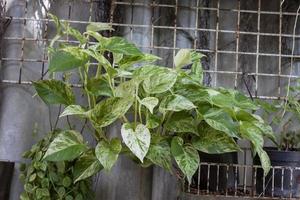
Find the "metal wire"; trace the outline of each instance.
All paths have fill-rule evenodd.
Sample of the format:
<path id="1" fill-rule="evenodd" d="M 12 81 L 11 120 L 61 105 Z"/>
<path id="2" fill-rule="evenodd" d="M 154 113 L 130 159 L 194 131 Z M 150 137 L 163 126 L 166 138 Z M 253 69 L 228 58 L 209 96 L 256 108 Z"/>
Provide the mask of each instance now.
<path id="1" fill-rule="evenodd" d="M 151 52 L 155 50 L 164 50 L 170 52 L 172 58 L 181 47 L 177 36 L 182 33 L 190 33 L 191 43 L 189 47 L 207 55 L 211 67 L 203 71 L 212 75 L 213 85 L 218 85 L 221 78 L 228 77 L 233 82 L 232 87 L 240 89 L 240 80 L 242 76 L 254 77 L 253 86 L 254 97 L 264 99 L 286 99 L 284 83 L 288 80 L 293 80 L 300 78 L 300 74 L 286 72 L 286 68 L 291 69 L 291 64 L 296 65 L 300 59 L 299 48 L 292 52 L 284 49 L 284 40 L 300 40 L 299 29 L 293 32 L 284 30 L 285 18 L 292 20 L 297 17 L 297 12 L 285 9 L 279 0 L 278 10 L 268 11 L 262 9 L 262 0 L 257 0 L 257 9 L 249 9 L 242 7 L 247 0 L 236 0 L 236 5 L 231 8 L 223 7 L 223 0 L 208 1 L 210 6 L 203 6 L 200 0 L 191 0 L 190 6 L 182 5 L 182 0 L 174 0 L 169 3 L 161 3 L 157 0 L 153 0 L 143 4 L 133 0 L 125 0 L 121 1 L 112 1 L 111 9 L 109 13 L 110 17 L 107 21 L 117 29 L 129 28 L 128 38 L 133 40 L 136 30 L 149 30 L 149 44 L 144 43 L 136 45 L 144 50 Z M 230 197 L 228 199 L 235 197 L 270 199 L 280 199 L 285 197 L 278 197 L 275 187 L 279 184 L 282 191 L 285 187 L 285 177 L 288 173 L 295 174 L 300 171 L 300 167 L 291 168 L 283 166 L 272 166 L 271 175 L 260 182 L 258 179 L 261 172 L 261 167 L 247 162 L 243 163 L 239 162 L 234 164 L 201 162 L 193 184 L 186 187 L 186 192 L 196 195 L 209 196 L 209 195 Z M 23 0 L 23 14 L 18 13 L 11 18 L 11 26 L 18 24 L 23 26 L 19 35 L 5 35 L 3 39 L 7 42 L 14 42 L 20 44 L 20 55 L 13 57 L 1 57 L 2 65 L 9 67 L 10 62 L 18 63 L 19 72 L 15 79 L 4 77 L 0 84 L 19 85 L 31 86 L 33 80 L 28 80 L 24 74 L 24 64 L 28 65 L 41 66 L 35 70 L 40 72 L 40 79 L 45 79 L 44 75 L 47 70 L 48 59 L 47 54 L 47 45 L 52 39 L 49 33 L 53 20 L 49 19 L 48 12 L 41 18 L 28 17 L 28 1 Z M 67 1 L 68 9 L 67 17 L 61 20 L 68 22 L 72 25 L 86 25 L 95 19 L 91 17 L 97 6 L 92 5 L 96 1 L 90 1 L 85 4 L 89 7 L 89 18 L 84 20 L 79 16 L 71 17 L 72 7 L 71 1 Z M 263 21 L 265 16 L 278 17 L 278 30 L 269 32 L 262 28 Z M 138 24 L 135 19 L 135 8 L 151 10 L 149 23 Z M 43 29 L 43 34 L 34 36 L 27 36 L 25 28 L 28 23 L 39 23 Z M 261 49 L 264 37 L 273 37 L 278 44 L 278 51 L 266 51 Z M 272 66 L 274 70 L 267 72 L 261 70 L 260 59 L 265 57 L 277 60 L 276 66 Z M 180 24 L 179 14 L 183 8 L 193 13 L 192 25 Z M 276 84 L 273 85 L 275 93 L 259 93 L 260 89 L 264 87 L 264 82 L 259 79 L 276 79 Z M 161 17 L 156 15 L 160 9 L 169 9 L 175 17 L 169 22 L 159 23 Z M 43 52 L 38 58 L 26 53 L 26 44 L 35 47 L 40 44 L 44 47 Z M 233 20 L 234 28 L 220 26 L 225 19 L 221 16 L 224 12 L 234 15 Z M 130 19 L 122 22 L 116 17 L 115 12 L 119 9 L 131 12 Z M 164 37 L 170 38 L 171 43 L 156 43 L 157 34 L 163 31 L 170 34 Z M 245 14 L 256 16 L 249 23 L 255 24 L 255 29 L 242 29 L 248 25 L 242 19 Z M 221 39 L 224 34 L 233 37 L 232 49 L 223 44 Z M 251 49 L 243 48 L 244 42 L 242 38 L 256 38 Z M 231 58 L 232 68 L 224 68 L 220 59 L 224 56 Z M 249 59 L 254 58 L 249 70 L 244 70 L 241 57 Z M 209 12 L 208 27 L 202 25 L 200 18 L 203 12 Z M 200 37 L 210 35 L 210 45 L 199 45 Z M 56 41 L 60 43 L 79 43 L 69 37 Z M 233 177 L 233 186 L 224 188 L 221 184 Z M 296 177 L 291 177 L 287 184 L 290 188 L 294 187 Z M 263 191 L 259 192 L 255 188 L 262 182 Z M 82 87 L 82 84 L 72 83 L 71 87 Z M 295 195 L 290 193 L 287 198 L 293 199 Z M 276 177 L 280 174 L 279 183 Z M 245 150 L 245 156 L 250 150 Z M 203 184 L 203 177 L 207 181 Z M 215 185 L 212 178 L 216 178 Z M 92 40 L 89 44 L 95 44 Z M 92 67 L 97 63 L 91 63 Z M 225 176 L 221 178 L 221 173 Z"/>

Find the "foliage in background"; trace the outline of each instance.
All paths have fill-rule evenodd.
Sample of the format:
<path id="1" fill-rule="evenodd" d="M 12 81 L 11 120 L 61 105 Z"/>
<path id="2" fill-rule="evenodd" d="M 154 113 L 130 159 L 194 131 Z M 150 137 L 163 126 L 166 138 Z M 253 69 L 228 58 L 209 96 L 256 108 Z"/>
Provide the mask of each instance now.
<path id="1" fill-rule="evenodd" d="M 32 161 L 28 164 L 21 164 L 20 169 L 21 172 L 20 177 L 21 180 L 24 184 L 24 191 L 21 195 L 20 199 L 23 200 L 48 200 L 52 199 L 61 200 L 63 199 L 68 200 L 85 200 L 92 199 L 90 188 L 91 188 L 91 179 L 87 179 L 74 183 L 74 181 L 76 178 L 74 171 L 74 163 L 70 161 L 52 162 L 43 160 L 42 158 L 47 150 L 49 145 L 53 140 L 61 131 L 57 130 L 46 134 L 48 135 L 36 144 L 28 151 L 24 153 L 23 157 Z"/>
<path id="2" fill-rule="evenodd" d="M 198 168 L 200 159 L 198 151 L 214 154 L 241 151 L 236 141 L 240 139 L 247 140 L 251 143 L 254 155 L 258 154 L 266 175 L 270 168 L 270 161 L 263 148 L 265 136 L 275 141 L 272 130 L 259 116 L 251 113 L 259 108 L 254 102 L 236 90 L 221 88 L 211 88 L 203 85 L 203 75 L 201 63 L 202 54 L 186 49 L 180 50 L 174 58 L 174 64 L 173 69 L 152 64 L 160 58 L 150 54 L 143 53 L 133 44 L 120 37 L 104 37 L 98 32 L 112 29 L 107 24 L 93 23 L 88 26 L 86 32 L 82 34 L 67 24 L 62 24 L 57 18 L 53 17 L 58 29 L 57 35 L 51 43 L 51 47 L 61 36 L 68 35 L 78 40 L 78 45 L 61 44 L 58 48 L 50 48 L 50 56 L 49 69 L 52 79 L 37 81 L 33 83 L 39 97 L 47 104 L 61 104 L 66 107 L 59 117 L 77 116 L 94 128 L 88 132 L 93 136 L 97 143 L 95 147 L 88 144 L 81 136 L 81 131 L 75 130 L 61 130 L 53 140 L 42 156 L 41 161 L 73 163 L 73 183 L 75 184 L 99 172 L 103 168 L 109 171 L 116 162 L 120 154 L 125 154 L 142 166 L 157 165 L 171 172 L 173 168 L 172 159 L 176 162 L 179 168 L 189 181 Z M 68 78 L 62 80 L 54 79 L 56 73 L 62 73 L 65 77 L 70 77 L 74 73 L 78 73 L 82 86 L 82 91 L 88 101 L 88 105 L 79 105 L 76 101 L 75 95 Z M 112 139 L 109 127 L 117 122 L 122 124 L 118 137 Z M 96 42 L 88 45 L 89 38 L 93 38 Z"/>
<path id="3" fill-rule="evenodd" d="M 300 119 L 300 105 L 299 101 L 300 89 L 299 82 L 300 84 L 300 79 L 298 79 L 295 85 L 289 87 L 289 94 L 286 100 L 280 102 L 276 101 L 271 103 L 267 103 L 260 101 L 258 102 L 264 110 L 265 118 L 271 118 L 271 124 L 274 124 L 280 132 L 279 136 L 276 143 L 278 148 L 282 150 L 289 151 L 299 150 L 300 146 L 300 130 L 295 130 L 295 127 L 299 125 Z"/>

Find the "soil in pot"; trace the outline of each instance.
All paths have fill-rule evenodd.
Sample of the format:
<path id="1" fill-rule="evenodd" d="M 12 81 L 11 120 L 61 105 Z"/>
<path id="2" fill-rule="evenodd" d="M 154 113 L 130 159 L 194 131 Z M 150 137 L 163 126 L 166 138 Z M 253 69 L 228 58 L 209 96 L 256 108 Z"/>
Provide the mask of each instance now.
<path id="1" fill-rule="evenodd" d="M 265 148 L 266 151 L 270 158 L 271 164 L 273 166 L 285 166 L 282 168 L 274 169 L 274 176 L 272 168 L 267 176 L 263 179 L 263 169 L 257 169 L 256 184 L 256 192 L 258 195 L 263 193 L 264 190 L 265 196 L 272 197 L 272 193 L 274 197 L 300 197 L 300 170 L 294 167 L 300 167 L 300 151 L 280 151 L 275 148 Z M 259 159 L 255 156 L 254 163 L 256 165 L 260 165 Z M 272 187 L 274 184 L 274 188 Z M 272 188 L 274 189 L 272 192 Z"/>
<path id="2" fill-rule="evenodd" d="M 208 154 L 199 152 L 201 162 L 214 163 L 223 163 L 218 166 L 213 164 L 209 166 L 205 164 L 201 165 L 200 172 L 200 184 L 198 187 L 198 176 L 199 171 L 197 171 L 193 178 L 193 186 L 202 190 L 208 190 L 212 192 L 224 193 L 227 189 L 234 187 L 236 181 L 238 181 L 238 174 L 233 166 L 230 166 L 230 164 L 237 164 L 237 152 L 221 154 Z"/>

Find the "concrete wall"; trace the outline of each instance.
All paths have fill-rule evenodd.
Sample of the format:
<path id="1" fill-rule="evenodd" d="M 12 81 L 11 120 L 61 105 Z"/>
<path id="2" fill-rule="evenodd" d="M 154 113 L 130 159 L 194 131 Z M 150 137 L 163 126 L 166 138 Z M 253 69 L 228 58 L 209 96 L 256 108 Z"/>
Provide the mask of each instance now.
<path id="1" fill-rule="evenodd" d="M 141 24 L 150 26 L 145 28 L 131 27 L 117 28 L 117 34 L 122 35 L 141 46 L 147 47 L 156 46 L 174 48 L 197 48 L 214 50 L 216 43 L 216 32 L 209 32 L 189 30 L 155 29 L 153 33 L 150 25 L 173 26 L 176 18 L 176 26 L 194 28 L 192 27 L 215 29 L 217 24 L 216 11 L 198 11 L 187 7 L 205 6 L 216 7 L 218 1 L 200 0 L 187 1 L 183 0 L 163 0 L 159 3 L 173 5 L 178 2 L 179 8 L 176 16 L 173 8 L 117 6 L 115 10 L 117 14 L 113 21 L 128 24 Z M 54 122 L 59 108 L 46 106 L 37 98 L 33 98 L 35 92 L 29 85 L 1 84 L 0 109 L 0 159 L 21 162 L 21 153 L 26 150 L 40 138 L 50 129 L 49 120 Z M 98 176 L 99 180 L 95 187 L 97 199 L 114 200 L 128 199 L 133 200 L 154 200 L 175 199 L 179 192 L 178 184 L 175 177 L 157 167 L 146 169 L 138 167 L 131 161 L 122 157 L 110 173 L 101 172 Z M 45 33 L 49 39 L 55 35 L 55 29 L 51 22 L 46 30 L 45 24 L 38 20 L 45 18 L 45 9 L 63 19 L 88 21 L 91 13 L 91 20 L 107 21 L 108 12 L 100 7 L 108 2 L 104 0 L 94 3 L 90 14 L 90 4 L 86 0 L 63 1 L 56 0 L 50 1 L 39 1 L 29 0 L 25 11 L 26 4 L 24 0 L 9 0 L 7 5 L 8 9 L 8 16 L 36 19 L 25 23 L 21 20 L 12 22 L 6 33 L 6 37 L 16 37 L 45 38 Z M 40 79 L 43 62 L 31 62 L 36 59 L 40 60 L 45 59 L 46 43 L 37 41 L 26 41 L 10 39 L 4 41 L 3 58 L 30 59 L 22 63 L 18 60 L 3 60 L 0 71 L 2 79 L 11 80 L 18 80 L 21 67 L 22 69 L 22 81 L 28 81 Z M 205 69 L 214 70 L 217 61 L 217 70 L 226 71 L 236 71 L 235 54 L 218 53 L 217 60 L 213 51 L 208 53 L 203 64 Z M 236 30 L 237 26 L 237 12 L 230 12 L 228 9 L 236 9 L 237 0 L 221 0 L 220 6 L 227 9 L 220 12 L 219 29 Z M 277 84 L 284 85 L 288 79 L 282 79 L 279 84 L 278 77 L 272 78 L 259 77 L 258 95 L 277 95 Z M 214 74 L 206 74 L 205 83 L 209 85 L 234 88 L 235 84 L 235 74 Z M 236 51 L 236 34 L 219 33 L 218 38 L 218 50 Z M 259 57 L 259 72 L 278 73 L 278 58 L 268 57 Z M 241 14 L 240 31 L 257 31 L 257 14 Z M 256 35 L 240 35 L 239 44 L 240 51 L 256 52 Z M 255 55 L 251 56 L 239 56 L 238 70 L 247 73 L 255 73 Z M 172 67 L 173 50 L 166 48 L 151 49 L 143 47 L 143 51 L 151 52 L 160 56 L 165 59 L 160 64 Z M 278 40 L 266 37 L 261 39 L 259 50 L 263 52 L 275 52 L 278 47 Z M 261 26 L 265 32 L 278 32 L 278 19 L 270 17 L 265 19 L 262 15 Z M 17 163 L 11 191 L 11 200 L 17 200 L 23 186 L 18 181 Z M 241 8 L 257 10 L 256 0 L 241 0 Z M 278 9 L 279 0 L 275 0 L 271 5 L 269 1 L 262 1 L 262 7 L 272 10 Z M 255 94 L 255 83 L 254 78 L 246 75 L 246 81 L 252 93 Z M 288 18 L 283 25 L 289 34 L 293 25 L 293 18 Z M 245 92 L 247 91 L 239 74 L 237 81 L 237 88 Z M 291 47 L 291 40 L 286 39 L 283 47 L 283 52 L 289 52 Z M 282 65 L 283 74 L 289 72 L 289 60 L 285 59 Z M 119 135 L 120 126 L 111 127 L 111 135 Z M 76 23 L 72 25 L 82 30 L 86 28 L 84 24 Z M 134 2 L 150 4 L 153 0 L 135 0 Z M 295 63 L 293 74 L 299 74 L 299 64 Z M 297 40 L 296 51 L 299 54 L 299 40 Z M 35 127 L 39 130 L 37 135 L 32 134 Z M 57 125 L 62 128 L 66 123 L 62 121 Z M 83 103 L 79 92 L 77 99 Z"/>

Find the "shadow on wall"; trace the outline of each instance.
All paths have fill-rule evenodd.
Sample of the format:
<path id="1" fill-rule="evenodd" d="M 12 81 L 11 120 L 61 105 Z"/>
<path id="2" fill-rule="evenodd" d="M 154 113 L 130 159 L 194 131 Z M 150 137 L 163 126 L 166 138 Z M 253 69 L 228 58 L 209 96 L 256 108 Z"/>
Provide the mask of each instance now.
<path id="1" fill-rule="evenodd" d="M 13 173 L 14 167 L 14 163 L 12 162 L 0 162 L 0 198 L 1 200 L 5 200 L 9 199 L 10 187 L 12 180 Z"/>

